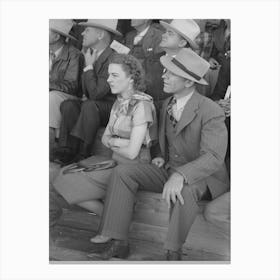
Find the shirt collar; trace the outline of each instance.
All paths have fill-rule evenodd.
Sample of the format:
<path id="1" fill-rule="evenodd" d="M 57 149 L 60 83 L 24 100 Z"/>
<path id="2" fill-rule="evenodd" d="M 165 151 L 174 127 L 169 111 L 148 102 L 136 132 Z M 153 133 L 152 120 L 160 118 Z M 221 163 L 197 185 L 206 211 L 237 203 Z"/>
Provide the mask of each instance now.
<path id="1" fill-rule="evenodd" d="M 144 37 L 148 31 L 148 30 L 150 26 L 151 25 L 148 26 L 142 31 L 138 34 L 137 33 L 136 37 Z"/>
<path id="2" fill-rule="evenodd" d="M 164 55 L 170 57 L 175 58 L 176 56 L 176 54 L 172 55 L 170 55 L 167 53 Z"/>
<path id="3" fill-rule="evenodd" d="M 105 48 L 97 52 L 97 60 L 103 52 L 104 52 Z"/>
<path id="4" fill-rule="evenodd" d="M 63 48 L 63 46 L 62 46 L 54 52 L 55 56 L 55 58 L 57 58 L 61 52 Z"/>
<path id="5" fill-rule="evenodd" d="M 191 93 L 186 96 L 180 97 L 178 98 L 175 94 L 176 102 L 177 110 L 181 110 L 183 107 L 184 109 L 184 107 L 192 96 L 194 92 L 194 89 Z"/>

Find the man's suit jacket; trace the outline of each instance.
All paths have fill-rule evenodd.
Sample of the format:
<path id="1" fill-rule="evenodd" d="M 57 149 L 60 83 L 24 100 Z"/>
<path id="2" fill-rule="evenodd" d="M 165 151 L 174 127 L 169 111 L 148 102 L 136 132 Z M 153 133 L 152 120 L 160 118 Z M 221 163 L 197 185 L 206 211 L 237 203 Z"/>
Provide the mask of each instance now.
<path id="1" fill-rule="evenodd" d="M 91 100 L 114 100 L 114 96 L 111 93 L 110 87 L 107 82 L 108 76 L 108 71 L 109 61 L 114 52 L 109 46 L 101 53 L 101 54 L 96 61 L 93 66 L 93 70 L 89 70 L 83 73 L 82 78 L 82 83 L 83 93 Z"/>
<path id="2" fill-rule="evenodd" d="M 162 38 L 162 31 L 156 28 L 152 25 L 148 30 L 144 37 L 138 44 L 142 45 L 141 46 L 142 50 L 141 58 L 137 56 L 137 54 L 133 50 L 136 46 L 133 45 L 134 39 L 137 34 L 136 30 L 129 32 L 126 36 L 125 41 L 125 45 L 131 49 L 130 54 L 141 60 L 142 64 L 145 71 L 146 89 L 146 93 L 150 94 L 154 98 L 154 102 L 167 98 L 167 94 L 163 94 L 163 82 L 161 77 L 163 73 L 163 67 L 160 62 L 159 58 L 166 53 L 164 51 L 159 45 Z"/>
<path id="3" fill-rule="evenodd" d="M 227 130 L 224 122 L 225 118 L 224 113 L 220 107 L 214 102 L 195 91 L 185 107 L 181 117 L 176 127 L 176 137 L 173 143 L 178 153 L 184 156 L 185 160 L 185 164 L 174 169 L 184 176 L 186 183 L 190 185 L 195 184 L 206 183 L 209 188 L 213 199 L 228 190 L 229 186 L 229 181 L 228 176 L 224 162 L 224 159 L 227 147 Z M 160 114 L 159 133 L 159 141 L 161 153 L 166 162 L 168 162 L 168 145 L 165 131 L 166 123 L 167 106 L 170 99 L 169 97 L 164 103 Z"/>

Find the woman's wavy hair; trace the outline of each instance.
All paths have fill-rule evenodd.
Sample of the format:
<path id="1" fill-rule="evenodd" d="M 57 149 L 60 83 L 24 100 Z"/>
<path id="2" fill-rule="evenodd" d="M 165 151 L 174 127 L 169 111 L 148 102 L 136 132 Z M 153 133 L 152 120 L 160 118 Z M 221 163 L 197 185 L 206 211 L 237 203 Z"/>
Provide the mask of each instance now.
<path id="1" fill-rule="evenodd" d="M 120 64 L 125 73 L 130 76 L 134 82 L 133 84 L 134 90 L 140 91 L 144 91 L 145 89 L 145 73 L 141 63 L 138 59 L 131 55 L 127 54 L 121 54 L 115 53 L 112 57 L 109 62 L 109 64 Z"/>

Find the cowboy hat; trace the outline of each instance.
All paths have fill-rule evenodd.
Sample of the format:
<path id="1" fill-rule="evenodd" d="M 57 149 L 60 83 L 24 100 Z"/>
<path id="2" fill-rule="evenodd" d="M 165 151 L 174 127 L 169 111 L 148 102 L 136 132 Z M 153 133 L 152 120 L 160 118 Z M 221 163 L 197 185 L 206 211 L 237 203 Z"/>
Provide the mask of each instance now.
<path id="1" fill-rule="evenodd" d="M 180 35 L 185 39 L 186 39 L 193 49 L 197 49 L 199 48 L 195 41 L 195 38 L 199 35 L 200 31 L 200 27 L 199 26 L 194 20 L 190 19 L 174 19 L 169 23 L 160 20 L 160 24 L 164 26 L 167 29 L 171 29 L 173 30 Z"/>
<path id="2" fill-rule="evenodd" d="M 83 22 L 79 23 L 79 25 L 84 26 L 90 27 L 94 27 L 104 29 L 110 32 L 119 36 L 123 36 L 122 35 L 117 29 L 116 31 L 117 24 L 117 20 L 115 19 L 88 19 L 88 21 L 87 22 Z"/>
<path id="3" fill-rule="evenodd" d="M 189 48 L 182 48 L 175 57 L 167 56 L 162 56 L 160 59 L 161 63 L 166 69 L 179 76 L 193 81 L 200 84 L 209 85 L 203 77 L 209 69 L 210 65 L 207 61 L 202 58 Z"/>
<path id="4" fill-rule="evenodd" d="M 53 31 L 71 39 L 76 40 L 77 40 L 76 38 L 70 35 L 69 34 L 69 33 L 73 26 L 74 22 L 70 19 L 50 19 L 49 22 L 49 28 Z"/>

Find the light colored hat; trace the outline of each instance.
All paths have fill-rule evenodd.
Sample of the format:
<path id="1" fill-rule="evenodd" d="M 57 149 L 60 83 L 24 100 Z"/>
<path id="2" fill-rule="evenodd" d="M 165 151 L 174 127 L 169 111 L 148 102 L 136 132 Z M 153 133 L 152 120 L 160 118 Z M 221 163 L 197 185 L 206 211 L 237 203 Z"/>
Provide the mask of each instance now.
<path id="1" fill-rule="evenodd" d="M 73 26 L 74 22 L 70 19 L 50 19 L 49 22 L 49 28 L 55 32 L 56 32 L 62 35 L 72 39 L 74 40 L 78 40 L 76 38 L 70 35 L 69 34 L 69 33 Z"/>
<path id="2" fill-rule="evenodd" d="M 123 36 L 122 35 L 116 28 L 117 28 L 117 19 L 88 19 L 88 21 L 87 22 L 83 22 L 79 23 L 79 25 L 91 27 L 95 27 L 107 30 L 108 31 L 119 36 Z"/>
<path id="3" fill-rule="evenodd" d="M 173 30 L 187 40 L 193 49 L 197 49 L 199 48 L 197 44 L 195 42 L 196 37 L 198 36 L 200 32 L 200 28 L 199 26 L 194 20 L 190 19 L 174 19 L 169 23 L 160 20 L 160 24 L 164 26 L 165 28 L 169 28 Z"/>
<path id="4" fill-rule="evenodd" d="M 189 48 L 182 48 L 175 57 L 167 56 L 162 56 L 160 59 L 162 65 L 168 70 L 177 75 L 182 77 L 193 81 L 200 84 L 206 85 L 208 84 L 203 78 L 210 66 L 210 64 Z"/>

